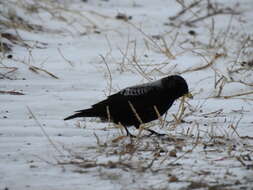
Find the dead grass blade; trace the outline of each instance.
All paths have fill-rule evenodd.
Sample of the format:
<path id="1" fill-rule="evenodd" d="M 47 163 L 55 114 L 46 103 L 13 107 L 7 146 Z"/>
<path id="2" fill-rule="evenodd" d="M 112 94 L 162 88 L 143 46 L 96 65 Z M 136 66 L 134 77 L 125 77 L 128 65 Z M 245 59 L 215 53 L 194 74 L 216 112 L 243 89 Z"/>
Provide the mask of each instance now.
<path id="1" fill-rule="evenodd" d="M 18 68 L 16 67 L 9 67 L 3 66 L 5 67 L 0 67 L 0 69 L 5 69 L 10 70 L 4 73 L 5 74 L 0 73 L 0 76 L 3 78 L 5 78 L 11 80 L 13 79 L 6 75 L 12 73 L 18 70 Z"/>
<path id="2" fill-rule="evenodd" d="M 0 89 L 0 94 L 4 94 L 15 95 L 25 95 L 25 94 L 20 92 L 14 91 L 1 91 Z"/>
<path id="3" fill-rule="evenodd" d="M 29 70 L 33 71 L 33 72 L 38 74 L 39 72 L 40 71 L 41 71 L 47 74 L 53 78 L 58 79 L 60 78 L 50 72 L 44 69 L 34 66 L 29 66 Z"/>
<path id="4" fill-rule="evenodd" d="M 201 54 L 197 52 L 193 52 L 201 56 L 207 63 L 204 65 L 193 68 L 191 68 L 181 72 L 178 72 L 178 74 L 183 74 L 185 73 L 198 71 L 206 69 L 213 65 L 218 58 L 225 56 L 224 54 L 220 54 L 216 53 L 211 60 L 212 61 L 209 61 Z"/>
<path id="5" fill-rule="evenodd" d="M 253 94 L 253 91 L 249 91 L 251 92 L 247 92 L 235 94 L 226 96 L 214 96 L 209 98 L 221 98 L 228 99 L 242 96 L 249 95 Z"/>
<path id="6" fill-rule="evenodd" d="M 49 136 L 41 124 L 31 110 L 27 105 L 27 109 L 29 113 L 36 123 L 40 128 L 43 133 L 47 139 L 53 147 L 60 155 L 64 155 L 60 150 Z M 56 157 L 57 162 L 61 163 L 60 162 Z"/>
<path id="7" fill-rule="evenodd" d="M 105 64 L 108 72 L 109 78 L 109 92 L 108 96 L 111 95 L 112 87 L 112 77 L 110 69 L 106 60 L 105 61 L 105 57 L 102 55 L 100 55 L 100 56 Z"/>
<path id="8" fill-rule="evenodd" d="M 66 58 L 65 57 L 61 51 L 60 48 L 57 48 L 58 51 L 62 58 L 73 67 L 74 65 L 71 61 Z"/>

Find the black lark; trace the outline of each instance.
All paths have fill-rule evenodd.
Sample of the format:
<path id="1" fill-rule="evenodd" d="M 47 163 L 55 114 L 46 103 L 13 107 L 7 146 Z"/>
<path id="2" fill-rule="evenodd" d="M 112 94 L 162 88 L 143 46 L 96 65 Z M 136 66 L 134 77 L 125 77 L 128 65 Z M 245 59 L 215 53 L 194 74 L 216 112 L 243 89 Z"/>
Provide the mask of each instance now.
<path id="1" fill-rule="evenodd" d="M 93 105 L 87 109 L 76 111 L 76 113 L 64 119 L 67 120 L 79 117 L 98 117 L 103 120 L 117 124 L 123 125 L 128 135 L 133 136 L 128 130 L 127 127 L 131 126 L 135 126 L 137 129 L 142 124 L 158 119 L 159 115 L 162 116 L 172 105 L 174 101 L 180 97 L 185 96 L 191 97 L 191 94 L 189 93 L 188 86 L 184 78 L 177 75 L 172 75 L 174 76 L 169 76 L 156 81 L 139 85 L 128 87 L 122 90 L 117 93 L 110 96 L 106 99 Z M 146 129 L 152 133 L 150 134 L 155 134 L 159 135 L 160 134 L 150 129 Z"/>

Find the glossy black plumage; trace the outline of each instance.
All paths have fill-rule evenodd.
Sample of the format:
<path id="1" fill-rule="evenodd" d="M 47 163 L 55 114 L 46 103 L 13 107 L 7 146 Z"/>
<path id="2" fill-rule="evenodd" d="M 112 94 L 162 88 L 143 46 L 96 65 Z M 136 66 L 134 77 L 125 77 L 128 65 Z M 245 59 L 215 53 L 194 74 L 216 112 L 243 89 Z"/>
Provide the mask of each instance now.
<path id="1" fill-rule="evenodd" d="M 77 111 L 78 112 L 64 119 L 65 120 L 72 119 L 78 117 L 98 117 L 104 120 L 113 122 L 124 126 L 126 130 L 128 135 L 131 135 L 128 131 L 126 127 L 129 126 L 134 126 L 138 128 L 140 124 L 149 122 L 154 120 L 158 118 L 157 109 L 160 115 L 163 115 L 171 106 L 176 99 L 180 97 L 189 93 L 187 84 L 185 80 L 180 76 L 175 75 L 173 76 L 169 76 L 156 81 L 139 85 L 129 87 L 122 90 L 117 93 L 110 96 L 106 99 L 98 103 L 91 106 L 91 108 Z M 155 131 L 149 130 L 151 132 Z"/>

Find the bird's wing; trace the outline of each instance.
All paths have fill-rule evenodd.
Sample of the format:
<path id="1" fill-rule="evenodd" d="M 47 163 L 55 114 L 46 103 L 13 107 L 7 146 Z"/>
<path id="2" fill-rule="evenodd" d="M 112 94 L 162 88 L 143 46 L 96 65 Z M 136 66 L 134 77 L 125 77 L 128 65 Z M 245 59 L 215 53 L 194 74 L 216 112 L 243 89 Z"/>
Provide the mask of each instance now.
<path id="1" fill-rule="evenodd" d="M 160 88 L 162 88 L 162 85 L 161 80 L 157 80 L 159 81 L 149 82 L 151 83 L 146 83 L 139 85 L 134 86 L 126 88 L 120 91 L 119 94 L 120 94 L 127 97 L 137 97 L 148 96 L 159 89 Z"/>
<path id="2" fill-rule="evenodd" d="M 139 85 L 137 86 L 129 87 L 122 90 L 117 93 L 110 96 L 106 99 L 102 101 L 97 103 L 92 106 L 93 108 L 97 108 L 101 106 L 114 105 L 119 105 L 123 103 L 124 102 L 128 102 L 128 101 L 134 104 L 141 104 L 144 99 L 148 101 L 144 103 L 148 104 L 151 103 L 156 96 L 158 88 L 158 87 L 151 85 L 152 86 L 143 85 Z"/>
<path id="3" fill-rule="evenodd" d="M 137 98 L 142 96 L 146 96 L 151 93 L 151 92 L 155 90 L 155 88 L 151 86 L 132 86 L 134 87 L 129 87 L 124 89 L 119 92 L 119 94 L 125 97 L 127 97 L 131 99 L 132 98 L 137 97 Z"/>

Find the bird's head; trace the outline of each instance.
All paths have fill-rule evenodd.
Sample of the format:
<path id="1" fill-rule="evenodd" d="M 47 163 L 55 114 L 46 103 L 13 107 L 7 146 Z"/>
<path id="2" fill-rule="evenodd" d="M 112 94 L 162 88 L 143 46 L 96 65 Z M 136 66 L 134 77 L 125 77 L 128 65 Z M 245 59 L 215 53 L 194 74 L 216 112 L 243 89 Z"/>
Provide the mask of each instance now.
<path id="1" fill-rule="evenodd" d="M 191 98 L 193 97 L 191 93 L 189 93 L 189 91 L 187 83 L 183 77 L 177 75 L 173 75 L 162 79 L 162 81 L 163 87 L 166 92 L 167 95 L 171 98 L 176 99 L 182 96 L 189 97 L 187 98 Z"/>

